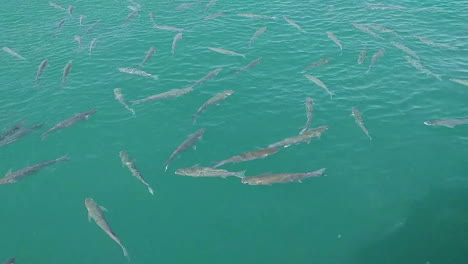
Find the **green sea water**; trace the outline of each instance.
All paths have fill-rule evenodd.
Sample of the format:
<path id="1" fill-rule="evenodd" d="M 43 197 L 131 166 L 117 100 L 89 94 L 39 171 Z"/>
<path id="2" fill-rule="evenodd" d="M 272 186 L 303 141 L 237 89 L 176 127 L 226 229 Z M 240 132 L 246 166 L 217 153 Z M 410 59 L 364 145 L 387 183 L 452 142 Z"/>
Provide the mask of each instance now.
<path id="1" fill-rule="evenodd" d="M 21 169 L 68 153 L 70 161 L 49 167 L 16 183 L 0 186 L 0 261 L 17 256 L 17 263 L 127 263 L 121 249 L 94 222 L 88 223 L 84 199 L 89 196 L 108 209 L 107 220 L 129 252 L 131 263 L 264 263 L 371 264 L 375 263 L 452 264 L 468 263 L 468 125 L 451 128 L 424 126 L 426 120 L 468 117 L 468 88 L 449 79 L 468 79 L 466 0 L 388 1 L 384 5 L 405 7 L 400 9 L 365 9 L 372 1 L 287 1 L 219 0 L 207 11 L 205 1 L 188 9 L 176 10 L 184 1 L 160 1 L 140 0 L 141 13 L 122 26 L 130 12 L 131 2 L 94 0 L 58 1 L 61 6 L 75 5 L 73 17 L 43 1 L 4 1 L 0 10 L 0 45 L 10 47 L 28 60 L 20 60 L 2 51 L 0 55 L 0 127 L 3 131 L 23 120 L 28 126 L 45 122 L 44 128 L 0 149 L 0 174 Z M 231 171 L 246 171 L 246 177 L 266 173 L 308 172 L 326 167 L 326 177 L 306 179 L 302 182 L 267 186 L 246 186 L 236 178 L 196 178 L 174 175 L 176 169 L 195 165 L 210 166 L 212 162 L 257 149 L 298 133 L 306 121 L 305 97 L 312 97 L 315 103 L 311 128 L 328 124 L 329 130 L 309 144 L 291 146 L 265 159 L 222 166 Z M 135 105 L 135 117 L 114 99 L 113 88 L 120 88 L 128 101 L 188 86 L 218 67 L 224 68 L 219 75 L 197 87 L 192 93 L 180 97 Z M 201 127 L 207 131 L 195 149 L 184 152 L 164 171 L 165 162 L 178 145 Z M 92 109 L 99 111 L 87 120 L 57 132 L 41 141 L 40 135 L 55 124 L 74 115 Z M 155 191 L 154 196 L 120 164 L 119 151 L 126 151 Z M 158 80 L 118 72 L 119 67 L 138 67 L 151 45 L 158 50 L 142 69 L 160 76 Z M 399 42 L 416 52 L 425 68 L 442 77 L 441 81 L 414 68 L 405 59 L 406 53 L 392 45 L 391 41 Z M 235 90 L 234 94 L 219 105 L 208 108 L 193 124 L 192 115 L 207 99 L 224 90 Z M 187 29 L 173 56 L 171 52 L 172 40 L 176 33 L 153 28 L 148 13 L 154 11 L 156 24 Z M 379 24 L 396 31 L 400 36 L 378 32 L 384 39 L 378 39 L 353 27 L 351 23 Z M 323 81 L 334 94 L 333 99 L 320 87 L 305 78 L 302 72 L 306 66 L 323 58 L 331 58 L 328 63 L 306 72 Z M 372 139 L 368 140 L 351 115 L 351 107 L 359 108 Z M 38 66 L 43 59 L 49 60 L 38 89 L 33 85 Z M 218 47 L 246 54 L 245 58 L 214 53 L 205 47 Z M 74 65 L 64 88 L 60 88 L 63 68 L 70 59 Z M 233 71 L 260 57 L 264 59 L 256 66 L 237 75 Z M 383 47 L 386 52 L 366 75 L 372 55 Z M 450 49 L 422 43 L 416 35 L 455 47 Z M 238 12 L 274 16 L 278 19 L 255 19 L 239 16 Z M 249 38 L 262 26 L 268 29 L 248 47 Z M 366 45 L 368 52 L 364 65 L 357 64 L 358 55 Z M 331 31 L 343 44 L 343 52 L 326 34 Z M 228 12 L 214 20 L 202 19 L 221 10 Z M 300 31 L 287 23 L 282 16 L 294 20 L 305 32 Z M 91 55 L 88 46 L 93 37 L 99 39 Z M 73 35 L 82 36 L 83 48 L 79 49 Z M 99 24 L 87 35 L 86 29 L 98 20 Z M 81 28 L 78 21 L 80 15 L 86 15 Z M 57 32 L 57 24 L 65 18 L 62 29 Z"/>

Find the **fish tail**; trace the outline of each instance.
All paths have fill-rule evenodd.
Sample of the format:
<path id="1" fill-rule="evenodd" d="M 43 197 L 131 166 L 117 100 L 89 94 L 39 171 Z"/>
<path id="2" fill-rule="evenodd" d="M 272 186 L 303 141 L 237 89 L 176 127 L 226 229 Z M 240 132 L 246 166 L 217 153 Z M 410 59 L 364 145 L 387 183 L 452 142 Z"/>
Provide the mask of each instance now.
<path id="1" fill-rule="evenodd" d="M 236 172 L 235 175 L 236 176 L 240 178 L 244 178 L 245 176 L 245 172 L 247 171 L 243 170 L 245 171 Z"/>
<path id="2" fill-rule="evenodd" d="M 151 195 L 154 195 L 154 191 L 151 186 L 148 186 L 148 190 Z"/>
<path id="3" fill-rule="evenodd" d="M 122 249 L 124 255 L 127 259 L 130 263 L 130 258 L 127 250 L 123 245 L 119 243 Z"/>
<path id="4" fill-rule="evenodd" d="M 169 166 L 169 164 L 166 164 L 165 169 L 166 172 Z"/>

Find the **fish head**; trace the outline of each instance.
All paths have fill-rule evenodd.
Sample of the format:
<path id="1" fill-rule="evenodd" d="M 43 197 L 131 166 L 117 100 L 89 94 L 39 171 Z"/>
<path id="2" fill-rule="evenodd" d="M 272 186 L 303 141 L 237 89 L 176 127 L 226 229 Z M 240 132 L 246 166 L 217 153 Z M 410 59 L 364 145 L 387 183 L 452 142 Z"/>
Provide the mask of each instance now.
<path id="1" fill-rule="evenodd" d="M 425 121 L 424 124 L 428 126 L 438 125 L 437 124 L 437 122 L 435 121 Z"/>
<path id="2" fill-rule="evenodd" d="M 88 209 L 95 205 L 95 201 L 91 198 L 86 198 L 85 201 L 85 205 L 88 210 L 90 210 Z"/>
<path id="3" fill-rule="evenodd" d="M 263 180 L 260 178 L 248 177 L 244 177 L 246 178 L 242 178 L 241 181 L 243 184 L 254 185 L 261 185 L 263 184 Z"/>

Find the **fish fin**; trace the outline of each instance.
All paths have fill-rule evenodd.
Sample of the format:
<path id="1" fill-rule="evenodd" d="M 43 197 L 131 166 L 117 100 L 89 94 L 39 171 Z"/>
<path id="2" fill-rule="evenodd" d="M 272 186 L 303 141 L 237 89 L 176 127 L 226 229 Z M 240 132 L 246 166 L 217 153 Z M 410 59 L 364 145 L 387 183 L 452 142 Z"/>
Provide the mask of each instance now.
<path id="1" fill-rule="evenodd" d="M 291 145 L 285 145 L 282 147 L 287 148 Z"/>
<path id="2" fill-rule="evenodd" d="M 245 177 L 245 174 L 246 170 L 238 172 L 236 174 L 237 177 L 241 178 L 241 179 Z"/>
<path id="3" fill-rule="evenodd" d="M 100 209 L 105 212 L 108 212 L 108 208 L 107 210 L 104 206 L 99 206 Z"/>
<path id="4" fill-rule="evenodd" d="M 148 190 L 151 195 L 154 195 L 154 189 L 153 191 L 152 187 L 148 186 Z"/>
<path id="5" fill-rule="evenodd" d="M 92 219 L 90 214 L 88 212 L 88 220 L 90 223 Z"/>

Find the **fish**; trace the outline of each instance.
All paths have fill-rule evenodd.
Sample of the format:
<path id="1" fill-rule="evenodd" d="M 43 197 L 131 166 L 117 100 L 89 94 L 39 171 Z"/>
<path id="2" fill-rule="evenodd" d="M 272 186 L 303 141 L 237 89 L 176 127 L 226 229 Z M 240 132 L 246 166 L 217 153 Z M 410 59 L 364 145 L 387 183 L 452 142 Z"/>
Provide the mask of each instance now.
<path id="1" fill-rule="evenodd" d="M 79 21 L 79 25 L 82 26 L 83 26 L 83 22 L 86 17 L 87 16 L 81 15 L 80 14 Z"/>
<path id="2" fill-rule="evenodd" d="M 324 173 L 327 168 L 323 168 L 316 171 L 305 173 L 293 173 L 271 174 L 261 174 L 261 175 L 242 178 L 241 182 L 245 184 L 252 185 L 271 185 L 277 183 L 282 183 L 297 182 L 302 183 L 302 179 L 303 180 L 310 177 L 319 177 L 324 176 Z"/>
<path id="3" fill-rule="evenodd" d="M 58 31 L 60 31 L 62 27 L 66 20 L 67 19 L 63 19 L 58 23 L 57 30 Z"/>
<path id="4" fill-rule="evenodd" d="M 38 69 L 35 80 L 36 84 L 36 87 L 40 86 L 39 85 L 40 78 L 44 70 L 48 65 L 48 61 L 49 60 L 45 59 L 39 64 Z"/>
<path id="5" fill-rule="evenodd" d="M 328 58 L 323 58 L 318 61 L 313 63 L 306 67 L 303 71 L 305 71 L 312 68 L 318 67 L 324 64 L 329 62 L 330 59 Z"/>
<path id="6" fill-rule="evenodd" d="M 301 28 L 296 22 L 290 19 L 286 16 L 283 16 L 283 19 L 288 23 L 299 30 L 305 33 L 306 31 Z"/>
<path id="7" fill-rule="evenodd" d="M 363 64 L 366 58 L 367 54 L 367 46 L 364 46 L 364 47 L 360 54 L 359 55 L 357 62 L 359 64 Z"/>
<path id="8" fill-rule="evenodd" d="M 281 147 L 287 148 L 288 147 L 292 145 L 298 144 L 306 142 L 309 144 L 311 140 L 311 138 L 316 137 L 320 138 L 322 133 L 328 130 L 328 126 L 321 126 L 316 128 L 308 129 L 301 134 L 293 137 L 287 138 L 278 142 L 269 145 L 268 148 Z"/>
<path id="9" fill-rule="evenodd" d="M 5 46 L 1 49 L 6 52 L 13 56 L 23 60 L 26 60 L 26 58 L 20 55 L 16 52 L 10 48 Z"/>
<path id="10" fill-rule="evenodd" d="M 100 20 L 97 20 L 95 23 L 88 27 L 88 28 L 86 32 L 87 34 L 91 32 L 96 26 L 100 24 Z"/>
<path id="11" fill-rule="evenodd" d="M 91 54 L 93 50 L 96 46 L 97 40 L 97 38 L 93 38 L 91 42 L 90 43 L 89 50 L 89 54 Z"/>
<path id="12" fill-rule="evenodd" d="M 154 25 L 153 27 L 157 29 L 165 30 L 169 31 L 182 32 L 186 31 L 185 29 L 174 27 L 162 25 Z"/>
<path id="13" fill-rule="evenodd" d="M 63 87 L 64 86 L 68 76 L 72 68 L 72 62 L 70 59 L 64 68 L 62 78 L 61 87 Z"/>
<path id="14" fill-rule="evenodd" d="M 220 11 L 220 12 L 212 14 L 213 15 L 209 15 L 204 18 L 204 20 L 211 20 L 217 18 L 226 14 L 228 12 L 224 11 Z"/>
<path id="15" fill-rule="evenodd" d="M 228 50 L 219 48 L 211 47 L 206 47 L 209 49 L 215 52 L 227 55 L 238 56 L 240 56 L 244 58 L 247 56 L 244 54 L 242 54 Z"/>
<path id="16" fill-rule="evenodd" d="M 70 17 L 74 16 L 72 15 L 73 13 L 73 9 L 74 11 L 75 6 L 71 5 L 67 8 L 67 11 Z"/>
<path id="17" fill-rule="evenodd" d="M 417 60 L 409 56 L 405 56 L 405 59 L 414 67 L 423 73 L 424 73 L 427 75 L 428 75 L 432 76 L 436 78 L 440 81 L 442 80 L 442 77 L 438 74 L 433 73 L 429 70 L 424 67 L 419 60 Z"/>
<path id="18" fill-rule="evenodd" d="M 145 181 L 140 172 L 136 167 L 133 160 L 129 157 L 127 153 L 123 151 L 120 151 L 119 154 L 122 164 L 126 166 L 130 171 L 140 182 L 147 186 L 148 190 L 151 195 L 154 195 L 154 191 L 150 185 Z"/>
<path id="19" fill-rule="evenodd" d="M 16 124 L 12 127 L 8 129 L 3 133 L 0 136 L 0 141 L 2 141 L 11 136 L 15 134 L 19 131 L 24 127 L 25 123 L 26 122 L 22 121 Z"/>
<path id="20" fill-rule="evenodd" d="M 389 42 L 399 49 L 410 55 L 419 60 L 420 59 L 416 52 L 415 52 L 404 45 L 398 42 L 393 41 Z"/>
<path id="21" fill-rule="evenodd" d="M 130 21 L 135 15 L 138 15 L 140 11 L 138 9 L 134 11 L 129 14 L 126 18 L 123 24 L 123 25 Z"/>
<path id="22" fill-rule="evenodd" d="M 216 69 L 210 72 L 200 79 L 193 84 L 188 87 L 193 88 L 194 88 L 199 85 L 200 85 L 205 82 L 213 78 L 219 74 L 223 69 L 223 68 L 219 67 L 221 68 L 216 68 Z"/>
<path id="23" fill-rule="evenodd" d="M 453 128 L 458 125 L 461 125 L 468 124 L 468 119 L 439 119 L 441 120 L 425 121 L 424 123 L 425 125 L 430 126 L 444 126 L 449 128 Z"/>
<path id="24" fill-rule="evenodd" d="M 336 45 L 340 48 L 340 51 L 344 50 L 343 49 L 343 47 L 341 43 L 337 37 L 331 32 L 327 32 L 327 36 L 334 41 Z"/>
<path id="25" fill-rule="evenodd" d="M 78 48 L 81 49 L 82 47 L 82 40 L 80 36 L 78 35 L 74 35 L 74 40 L 78 42 Z"/>
<path id="26" fill-rule="evenodd" d="M 125 101 L 122 93 L 120 88 L 116 88 L 112 91 L 114 92 L 115 99 L 121 104 L 134 115 L 136 114 L 134 110 L 128 106 L 128 105 Z"/>
<path id="27" fill-rule="evenodd" d="M 245 66 L 239 68 L 235 73 L 237 74 L 241 72 L 249 69 L 255 66 L 263 60 L 263 57 L 260 57 L 252 61 L 248 64 Z"/>
<path id="28" fill-rule="evenodd" d="M 305 77 L 316 84 L 317 85 L 324 89 L 330 96 L 331 100 L 332 98 L 332 96 L 336 94 L 335 93 L 330 91 L 328 88 L 322 81 L 315 77 L 308 74 L 305 74 Z"/>
<path id="29" fill-rule="evenodd" d="M 31 166 L 25 168 L 17 171 L 8 171 L 4 177 L 0 178 L 0 185 L 16 183 L 17 181 L 37 172 L 46 167 L 59 162 L 68 161 L 69 159 L 67 154 L 56 159 L 44 162 Z"/>
<path id="30" fill-rule="evenodd" d="M 109 211 L 104 207 L 99 205 L 91 198 L 86 198 L 85 201 L 85 205 L 88 212 L 88 220 L 90 223 L 92 218 L 98 226 L 113 240 L 120 246 L 123 252 L 124 256 L 128 259 L 129 259 L 128 251 L 127 250 L 123 245 L 120 240 L 111 228 L 108 223 L 103 212 L 104 211 Z"/>
<path id="31" fill-rule="evenodd" d="M 204 103 L 196 112 L 192 117 L 194 122 L 195 122 L 199 114 L 202 112 L 211 105 L 218 104 L 234 93 L 236 91 L 230 90 L 226 90 L 222 92 L 217 94 Z"/>
<path id="32" fill-rule="evenodd" d="M 465 80 L 453 78 L 449 80 L 451 80 L 451 81 L 462 84 L 463 85 L 468 86 L 468 80 Z"/>
<path id="33" fill-rule="evenodd" d="M 1 264 L 15 264 L 16 262 L 16 258 L 11 258 L 9 259 L 8 259 Z"/>
<path id="34" fill-rule="evenodd" d="M 156 51 L 156 48 L 153 46 L 151 46 L 147 52 L 145 57 L 144 60 L 140 63 L 139 67 L 143 67 L 143 66 L 152 56 Z"/>
<path id="35" fill-rule="evenodd" d="M 277 19 L 277 17 L 275 16 L 270 16 L 254 14 L 244 13 L 239 13 L 238 16 L 241 16 L 251 18 L 256 18 L 273 19 Z"/>
<path id="36" fill-rule="evenodd" d="M 67 11 L 67 9 L 53 2 L 49 2 L 51 1 L 47 2 L 49 3 L 49 5 L 55 8 L 65 11 Z"/>
<path id="37" fill-rule="evenodd" d="M 50 129 L 46 131 L 46 132 L 42 134 L 41 138 L 44 139 L 50 134 L 54 132 L 71 126 L 78 122 L 85 120 L 87 120 L 89 117 L 97 112 L 97 110 L 91 110 L 89 111 L 77 114 L 72 117 L 58 123 Z"/>
<path id="38" fill-rule="evenodd" d="M 188 168 L 176 169 L 175 174 L 184 176 L 199 177 L 218 177 L 225 178 L 231 176 L 242 178 L 246 177 L 245 176 L 245 171 L 236 172 L 232 172 L 222 169 L 213 168 L 207 167 L 192 167 Z"/>
<path id="39" fill-rule="evenodd" d="M 375 37 L 383 40 L 385 39 L 376 33 L 372 31 L 367 27 L 364 25 L 355 23 L 351 23 L 354 27 L 358 29 Z"/>
<path id="40" fill-rule="evenodd" d="M 312 121 L 313 113 L 314 102 L 312 98 L 308 97 L 305 100 L 306 112 L 307 120 L 304 126 L 300 132 L 299 134 L 303 134 L 308 128 Z"/>
<path id="41" fill-rule="evenodd" d="M 211 0 L 205 7 L 205 11 L 206 11 L 212 7 L 217 1 L 218 0 Z"/>
<path id="42" fill-rule="evenodd" d="M 424 37 L 416 36 L 420 41 L 431 46 L 439 47 L 448 49 L 452 50 L 456 50 L 457 48 L 447 44 L 445 44 L 434 42 L 434 41 Z"/>
<path id="43" fill-rule="evenodd" d="M 355 121 L 362 130 L 367 136 L 371 141 L 372 139 L 372 138 L 369 133 L 367 129 L 364 124 L 362 117 L 362 113 L 359 111 L 357 107 L 352 107 L 352 115 L 354 116 L 355 120 Z"/>
<path id="44" fill-rule="evenodd" d="M 142 76 L 147 77 L 149 77 L 155 80 L 159 79 L 158 78 L 158 75 L 156 75 L 150 74 L 144 71 L 138 69 L 132 68 L 127 68 L 121 67 L 123 68 L 118 68 L 118 71 L 129 74 Z"/>
<path id="45" fill-rule="evenodd" d="M 181 97 L 180 96 L 193 92 L 193 88 L 189 87 L 187 88 L 170 90 L 162 93 L 150 96 L 149 97 L 137 100 L 131 101 L 132 104 L 138 104 L 142 103 L 169 98 Z"/>
<path id="46" fill-rule="evenodd" d="M 247 46 L 251 47 L 252 44 L 254 40 L 255 40 L 267 30 L 267 27 L 262 27 L 258 29 L 252 36 L 249 41 L 249 45 Z"/>
<path id="47" fill-rule="evenodd" d="M 212 167 L 216 168 L 229 163 L 236 163 L 254 160 L 259 159 L 263 159 L 278 152 L 279 152 L 279 148 L 275 147 L 271 147 L 273 148 L 260 149 L 255 151 L 247 152 L 232 157 L 221 161 L 214 162 L 212 162 L 216 164 Z"/>
<path id="48" fill-rule="evenodd" d="M 173 159 L 180 154 L 185 151 L 192 147 L 195 149 L 196 148 L 195 143 L 200 140 L 203 136 L 206 130 L 204 127 L 193 134 L 189 135 L 185 141 L 180 145 L 179 145 L 166 162 L 165 170 L 166 172 L 168 168 Z"/>
<path id="49" fill-rule="evenodd" d="M 177 33 L 173 39 L 172 46 L 172 54 L 176 53 L 175 52 L 176 47 L 178 42 L 183 38 L 183 33 L 178 33 L 178 35 Z"/>
<path id="50" fill-rule="evenodd" d="M 380 58 L 381 57 L 383 56 L 385 52 L 385 48 L 381 48 L 380 50 L 375 53 L 374 54 L 372 57 L 369 67 L 367 71 L 368 74 L 374 65 L 376 61 L 377 62 Z"/>
<path id="51" fill-rule="evenodd" d="M 375 24 L 368 24 L 368 26 L 372 28 L 381 32 L 388 33 L 390 33 L 396 36 L 397 37 L 401 38 L 401 36 L 395 31 L 391 29 L 385 27 L 381 25 Z"/>
<path id="52" fill-rule="evenodd" d="M 182 10 L 190 8 L 196 5 L 200 4 L 200 1 L 196 1 L 194 2 L 182 4 L 176 7 L 175 9 L 178 10 Z"/>
<path id="53" fill-rule="evenodd" d="M 150 20 L 152 23 L 154 27 L 156 25 L 155 20 L 154 13 L 152 12 L 149 13 Z"/>
<path id="54" fill-rule="evenodd" d="M 43 127 L 46 124 L 42 123 L 41 123 L 28 128 L 20 128 L 16 130 L 12 133 L 10 134 L 6 137 L 5 138 L 3 134 L 0 137 L 0 147 L 3 146 L 10 144 L 18 140 L 32 132 Z"/>

